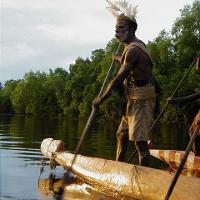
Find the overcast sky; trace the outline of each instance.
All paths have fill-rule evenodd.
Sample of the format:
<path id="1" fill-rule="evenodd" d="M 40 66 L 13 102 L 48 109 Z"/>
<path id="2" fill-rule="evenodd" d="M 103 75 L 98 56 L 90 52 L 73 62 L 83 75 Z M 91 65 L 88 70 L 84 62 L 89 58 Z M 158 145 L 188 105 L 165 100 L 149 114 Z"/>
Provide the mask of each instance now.
<path id="1" fill-rule="evenodd" d="M 105 0 L 1 0 L 0 8 L 1 10 L 0 20 L 1 24 L 1 45 L 0 83 L 10 79 L 18 79 L 23 78 L 24 74 L 30 71 L 41 71 L 49 72 L 49 69 L 54 69 L 57 67 L 61 67 L 68 69 L 69 64 L 74 63 L 75 59 L 80 56 L 84 58 L 90 57 L 90 53 L 94 50 L 101 48 L 105 48 L 106 45 L 114 36 L 115 19 L 105 8 L 107 4 Z M 133 0 L 132 2 L 138 6 L 138 12 L 137 17 L 138 25 L 137 36 L 145 42 L 151 41 L 157 37 L 162 29 L 169 31 L 174 21 L 180 14 L 180 10 L 187 4 L 192 5 L 193 0 Z"/>

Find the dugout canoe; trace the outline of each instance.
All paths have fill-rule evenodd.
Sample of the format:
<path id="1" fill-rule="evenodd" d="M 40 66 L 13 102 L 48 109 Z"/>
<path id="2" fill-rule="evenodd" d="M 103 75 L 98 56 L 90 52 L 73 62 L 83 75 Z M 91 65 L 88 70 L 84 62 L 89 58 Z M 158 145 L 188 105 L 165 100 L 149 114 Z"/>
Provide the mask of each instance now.
<path id="1" fill-rule="evenodd" d="M 173 175 L 166 171 L 147 167 L 138 166 L 136 165 L 93 157 L 88 157 L 80 155 L 77 155 L 76 159 L 72 167 L 72 172 L 81 178 L 86 182 L 110 192 L 116 193 L 137 199 L 146 200 L 163 200 L 171 182 Z M 191 176 L 191 177 L 180 175 L 178 181 L 170 198 L 170 200 L 200 200 L 200 179 Z M 61 141 L 55 140 L 51 138 L 48 138 L 42 141 L 41 150 L 44 156 L 48 157 L 50 159 L 55 159 L 56 162 L 65 168 L 69 167 L 74 156 L 74 154 L 69 153 L 62 151 L 63 145 Z"/>
<path id="2" fill-rule="evenodd" d="M 173 170 L 177 170 L 178 167 L 180 163 L 184 156 L 185 152 L 183 151 L 170 150 L 166 150 L 150 149 L 150 154 L 155 157 L 161 160 L 170 165 L 170 166 Z M 187 160 L 185 164 L 181 173 L 185 175 L 191 175 L 200 178 L 200 157 L 195 155 L 192 151 L 188 156 Z"/>

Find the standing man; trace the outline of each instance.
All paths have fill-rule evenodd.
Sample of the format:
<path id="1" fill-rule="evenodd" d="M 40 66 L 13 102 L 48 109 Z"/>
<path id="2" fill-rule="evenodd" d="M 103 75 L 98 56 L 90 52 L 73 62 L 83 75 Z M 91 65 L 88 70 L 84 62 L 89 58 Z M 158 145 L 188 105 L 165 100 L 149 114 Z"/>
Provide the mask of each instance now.
<path id="1" fill-rule="evenodd" d="M 139 154 L 139 164 L 141 165 L 148 166 L 150 154 L 147 142 L 149 138 L 149 131 L 153 116 L 155 103 L 155 92 L 152 75 L 152 69 L 153 65 L 144 43 L 135 36 L 135 32 L 137 29 L 137 23 L 135 18 L 136 12 L 136 7 L 130 7 L 126 1 L 119 2 L 119 1 L 113 3 L 109 1 L 109 9 L 117 19 L 115 32 L 115 36 L 119 42 L 123 42 L 125 44 L 125 48 L 121 58 L 116 59 L 121 62 L 121 66 L 117 74 L 108 86 L 104 93 L 100 96 L 95 98 L 93 102 L 93 107 L 98 107 L 105 99 L 111 95 L 112 91 L 121 87 L 123 84 L 127 98 L 127 106 L 120 123 L 117 133 L 117 144 L 116 161 L 123 161 L 129 140 L 134 141 Z"/>

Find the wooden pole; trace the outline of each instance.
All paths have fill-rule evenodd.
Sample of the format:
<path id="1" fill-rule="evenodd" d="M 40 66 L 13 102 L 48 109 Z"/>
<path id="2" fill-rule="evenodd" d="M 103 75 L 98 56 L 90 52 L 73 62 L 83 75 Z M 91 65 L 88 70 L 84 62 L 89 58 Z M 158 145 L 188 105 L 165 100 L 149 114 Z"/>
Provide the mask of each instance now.
<path id="1" fill-rule="evenodd" d="M 166 194 L 165 199 L 166 200 L 168 200 L 173 191 L 174 188 L 181 172 L 185 163 L 187 160 L 187 158 L 194 142 L 198 134 L 200 126 L 200 122 L 199 122 L 196 127 L 194 132 L 188 144 L 186 149 L 185 154 L 179 165 L 175 174 L 173 178 L 169 188 Z"/>
<path id="2" fill-rule="evenodd" d="M 77 145 L 75 150 L 74 153 L 74 157 L 72 161 L 70 169 L 71 168 L 72 168 L 74 162 L 75 162 L 77 154 L 78 154 L 80 150 L 82 145 L 87 132 L 88 132 L 89 129 L 91 125 L 95 115 L 96 110 L 97 109 L 93 107 L 89 117 L 87 121 L 86 125 L 83 131 L 80 139 L 78 145 Z M 98 95 L 99 96 L 101 96 L 110 78 L 113 71 L 113 67 L 115 63 L 115 60 L 112 60 L 112 62 L 110 66 L 104 81 L 102 85 L 101 89 Z M 118 45 L 117 49 L 115 53 L 117 55 L 118 55 L 122 45 L 121 41 Z"/>

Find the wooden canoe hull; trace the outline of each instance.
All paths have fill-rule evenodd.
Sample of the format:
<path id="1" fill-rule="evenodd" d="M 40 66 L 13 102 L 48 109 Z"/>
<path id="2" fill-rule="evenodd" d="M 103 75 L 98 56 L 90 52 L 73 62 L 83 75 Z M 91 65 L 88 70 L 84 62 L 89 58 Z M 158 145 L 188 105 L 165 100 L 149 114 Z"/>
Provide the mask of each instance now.
<path id="1" fill-rule="evenodd" d="M 98 200 L 106 199 L 113 200 L 119 200 L 123 199 L 121 196 L 104 193 L 100 191 L 88 184 L 81 181 L 73 181 L 73 182 L 69 184 L 65 184 L 65 189 L 63 194 L 62 192 L 62 200 L 70 200 L 74 199 L 79 200 L 89 200 L 93 199 Z M 51 197 L 51 199 L 55 197 L 55 195 L 59 195 L 59 192 L 63 186 L 63 182 L 62 179 L 56 179 L 53 183 L 47 178 L 43 178 L 38 181 L 38 187 L 40 194 L 41 197 L 46 199 Z M 131 198 L 126 198 L 126 200 L 134 200 Z"/>
<path id="2" fill-rule="evenodd" d="M 146 167 L 138 166 L 121 162 L 117 162 L 112 160 L 108 160 L 99 158 L 77 155 L 76 159 L 71 169 L 73 173 L 81 177 L 85 181 L 103 188 L 109 191 L 116 192 L 120 194 L 138 199 L 147 200 L 163 200 L 171 182 L 173 175 L 165 171 Z M 199 190 L 200 186 L 200 179 L 193 177 L 188 177 L 180 175 L 179 179 L 173 192 L 171 196 L 170 200 L 199 200 L 200 198 Z M 45 139 L 41 145 L 41 150 L 44 156 L 51 158 L 53 153 L 55 159 L 61 166 L 65 167 L 69 167 L 74 156 L 75 155 L 65 152 L 60 152 L 58 153 L 52 152 L 51 144 L 48 143 L 48 139 Z"/>
<path id="3" fill-rule="evenodd" d="M 170 166 L 173 170 L 177 170 L 178 167 L 180 163 L 183 158 L 185 152 L 183 151 L 169 150 L 165 150 L 151 149 L 150 152 L 151 155 L 165 162 L 170 165 Z M 192 175 L 197 177 L 200 178 L 200 157 L 193 155 L 195 154 L 191 152 L 188 156 L 187 160 L 183 168 L 182 173 L 182 174 L 187 175 Z"/>

